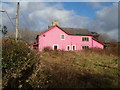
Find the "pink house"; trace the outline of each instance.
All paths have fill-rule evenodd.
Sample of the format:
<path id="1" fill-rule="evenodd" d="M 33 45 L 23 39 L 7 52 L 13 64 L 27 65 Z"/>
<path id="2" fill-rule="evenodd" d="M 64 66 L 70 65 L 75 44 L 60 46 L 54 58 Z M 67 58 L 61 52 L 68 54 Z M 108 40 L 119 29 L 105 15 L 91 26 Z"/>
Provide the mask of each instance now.
<path id="1" fill-rule="evenodd" d="M 44 31 L 44 32 L 41 33 L 38 37 L 38 47 L 39 51 L 41 51 L 46 47 L 51 47 L 51 49 L 56 50 L 63 50 L 67 51 L 72 50 L 81 50 L 91 48 L 98 48 L 102 49 L 104 48 L 104 44 L 100 43 L 97 39 L 97 37 L 100 35 L 95 32 L 91 32 L 86 29 L 76 28 L 65 28 L 59 27 L 57 22 L 53 22 L 53 25 L 48 27 L 50 28 L 49 29 Z"/>

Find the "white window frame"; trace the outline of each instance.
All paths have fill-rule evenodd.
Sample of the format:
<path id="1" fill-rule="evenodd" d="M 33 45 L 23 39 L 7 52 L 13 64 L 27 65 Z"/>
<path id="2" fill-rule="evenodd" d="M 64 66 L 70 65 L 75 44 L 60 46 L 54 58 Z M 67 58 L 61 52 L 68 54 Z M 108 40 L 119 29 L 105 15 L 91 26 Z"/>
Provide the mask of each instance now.
<path id="1" fill-rule="evenodd" d="M 65 34 L 61 34 L 60 37 L 61 40 L 65 40 Z M 64 39 L 62 39 L 62 35 L 64 35 Z"/>
<path id="2" fill-rule="evenodd" d="M 71 49 L 70 45 L 68 45 L 66 47 L 67 52 L 68 51 L 70 51 Z M 69 46 L 69 50 L 68 50 L 68 46 Z"/>
<path id="3" fill-rule="evenodd" d="M 90 41 L 90 37 L 86 36 L 82 36 L 81 40 L 82 39 L 81 41 L 84 42 L 89 42 Z M 88 41 L 83 41 L 83 37 L 84 39 L 85 37 L 88 38 Z"/>
<path id="4" fill-rule="evenodd" d="M 90 47 L 90 45 L 80 45 L 83 46 L 88 46 L 88 50 Z M 81 46 L 82 50 L 85 50 L 82 48 Z"/>
<path id="5" fill-rule="evenodd" d="M 76 45 L 72 45 L 72 49 L 73 51 L 73 46 L 75 46 L 75 51 L 76 49 Z"/>
<path id="6" fill-rule="evenodd" d="M 54 51 L 54 46 L 57 46 L 57 51 L 59 49 L 59 45 L 57 44 L 53 44 L 53 49 Z"/>

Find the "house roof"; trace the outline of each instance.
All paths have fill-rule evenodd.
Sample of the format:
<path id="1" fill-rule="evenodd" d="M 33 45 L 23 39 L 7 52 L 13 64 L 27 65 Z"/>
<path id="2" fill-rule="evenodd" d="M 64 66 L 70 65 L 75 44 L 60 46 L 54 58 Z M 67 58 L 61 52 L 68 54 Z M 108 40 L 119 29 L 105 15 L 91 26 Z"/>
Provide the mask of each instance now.
<path id="1" fill-rule="evenodd" d="M 59 28 L 66 33 L 70 35 L 95 35 L 91 32 L 87 30 L 89 29 L 79 28 L 70 28 L 60 27 L 56 25 L 58 28 Z M 51 26 L 50 25 L 49 29 L 45 30 L 42 32 L 40 33 L 42 34 L 46 32 L 56 26 Z"/>
<path id="2" fill-rule="evenodd" d="M 60 27 L 62 30 L 68 34 L 73 35 L 91 35 L 93 34 L 89 31 L 87 30 L 89 29 L 76 28 L 66 28 Z"/>

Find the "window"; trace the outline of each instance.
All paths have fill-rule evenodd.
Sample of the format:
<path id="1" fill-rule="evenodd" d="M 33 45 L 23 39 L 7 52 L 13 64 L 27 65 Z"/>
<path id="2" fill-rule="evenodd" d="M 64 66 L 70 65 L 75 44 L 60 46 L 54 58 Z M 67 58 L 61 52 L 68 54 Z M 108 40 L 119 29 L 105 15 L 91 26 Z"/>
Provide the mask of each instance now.
<path id="1" fill-rule="evenodd" d="M 55 50 L 59 49 L 58 48 L 55 44 L 54 49 Z"/>
<path id="2" fill-rule="evenodd" d="M 76 50 L 76 46 L 74 44 L 72 47 L 72 50 Z"/>
<path id="3" fill-rule="evenodd" d="M 68 52 L 70 49 L 70 45 L 67 45 L 67 48 L 66 48 Z"/>
<path id="4" fill-rule="evenodd" d="M 85 50 L 85 49 L 89 49 L 89 46 L 82 46 L 82 49 Z"/>
<path id="5" fill-rule="evenodd" d="M 58 50 L 58 45 L 53 45 L 53 50 Z"/>
<path id="6" fill-rule="evenodd" d="M 45 35 L 44 33 L 43 37 L 47 36 Z"/>
<path id="7" fill-rule="evenodd" d="M 61 35 L 61 40 L 65 40 L 65 35 Z"/>
<path id="8" fill-rule="evenodd" d="M 82 37 L 82 41 L 89 41 L 89 37 Z"/>

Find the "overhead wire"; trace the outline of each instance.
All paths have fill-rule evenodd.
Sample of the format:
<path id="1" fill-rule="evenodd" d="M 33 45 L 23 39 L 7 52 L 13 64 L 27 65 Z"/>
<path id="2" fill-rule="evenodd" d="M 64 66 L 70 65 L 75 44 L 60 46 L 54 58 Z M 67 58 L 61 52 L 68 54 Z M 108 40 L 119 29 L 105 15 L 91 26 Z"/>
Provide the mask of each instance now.
<path id="1" fill-rule="evenodd" d="M 31 24 L 33 26 L 38 26 L 39 25 L 39 21 L 41 21 L 37 18 L 35 17 L 31 20 L 33 21 L 28 22 L 28 19 L 27 21 L 30 25 L 31 28 Z M 31 12 L 34 13 L 35 9 L 33 11 L 33 8 L 29 6 L 29 9 L 27 11 L 28 14 L 31 14 Z M 23 15 L 25 15 L 25 12 L 22 12 Z M 22 8 L 22 5 L 21 6 Z"/>
<path id="2" fill-rule="evenodd" d="M 11 24 L 12 24 L 13 28 L 15 28 L 15 26 L 13 22 L 12 21 L 12 20 L 6 10 L 2 11 L 5 12 Z"/>
<path id="3" fill-rule="evenodd" d="M 20 11 L 20 15 L 23 19 L 20 20 L 20 21 L 24 23 L 25 24 L 23 24 L 25 28 L 29 28 L 29 26 L 26 21 L 24 17 Z M 23 21 L 21 21 L 21 20 L 22 20 Z"/>
<path id="4" fill-rule="evenodd" d="M 23 18 L 24 21 L 23 21 L 27 26 L 29 30 L 31 26 L 30 22 L 31 23 L 30 21 L 29 23 L 27 18 L 26 20 L 26 14 L 22 11 L 20 9 L 20 14 Z M 36 24 L 33 19 L 32 23 L 34 23 L 31 25 L 35 25 Z M 22 4 L 21 7 L 22 9 Z"/>

